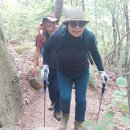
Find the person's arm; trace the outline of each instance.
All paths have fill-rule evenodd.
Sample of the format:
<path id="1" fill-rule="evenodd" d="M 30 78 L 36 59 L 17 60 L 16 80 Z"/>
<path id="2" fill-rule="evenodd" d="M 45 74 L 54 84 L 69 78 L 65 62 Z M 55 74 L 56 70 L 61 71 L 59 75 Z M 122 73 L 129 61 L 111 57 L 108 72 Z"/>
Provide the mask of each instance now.
<path id="1" fill-rule="evenodd" d="M 38 70 L 37 68 L 39 65 L 40 52 L 40 48 L 41 40 L 39 35 L 38 34 L 37 38 L 36 42 L 37 40 L 36 44 L 36 48 L 34 54 L 34 67 L 32 71 L 32 74 L 35 75 L 37 74 Z"/>
<path id="2" fill-rule="evenodd" d="M 40 48 L 38 48 L 36 47 L 34 55 L 34 67 L 38 67 L 39 65 L 40 52 Z"/>
<path id="3" fill-rule="evenodd" d="M 40 53 L 40 48 L 38 48 L 36 47 L 34 54 L 34 67 L 32 71 L 32 74 L 35 75 L 37 74 L 38 70 L 39 63 Z"/>
<path id="4" fill-rule="evenodd" d="M 106 83 L 109 79 L 109 77 L 105 71 L 104 70 L 104 69 L 101 57 L 97 48 L 97 44 L 95 36 L 93 35 L 90 39 L 91 44 L 90 45 L 90 51 L 94 61 L 99 71 L 99 74 L 101 77 L 103 84 L 107 84 Z"/>
<path id="5" fill-rule="evenodd" d="M 41 24 L 38 28 L 38 34 L 40 37 L 42 43 L 45 43 L 46 42 L 45 29 L 43 24 Z"/>
<path id="6" fill-rule="evenodd" d="M 99 71 L 104 71 L 104 69 L 101 57 L 98 50 L 97 45 L 96 39 L 94 35 L 90 37 L 90 52 L 95 63 Z"/>

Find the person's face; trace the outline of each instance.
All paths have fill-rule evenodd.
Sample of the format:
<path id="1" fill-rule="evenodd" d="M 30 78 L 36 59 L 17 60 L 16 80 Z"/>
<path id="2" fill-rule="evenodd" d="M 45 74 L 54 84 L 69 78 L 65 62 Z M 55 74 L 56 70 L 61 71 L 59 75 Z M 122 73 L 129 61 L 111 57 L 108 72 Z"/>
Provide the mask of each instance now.
<path id="1" fill-rule="evenodd" d="M 47 18 L 44 22 L 44 26 L 47 32 L 48 30 L 50 32 L 54 30 L 56 23 L 57 22 L 52 22 L 49 20 Z"/>
<path id="2" fill-rule="evenodd" d="M 69 33 L 75 37 L 78 37 L 83 33 L 84 27 L 86 23 L 85 21 L 72 21 L 68 22 L 68 27 Z"/>

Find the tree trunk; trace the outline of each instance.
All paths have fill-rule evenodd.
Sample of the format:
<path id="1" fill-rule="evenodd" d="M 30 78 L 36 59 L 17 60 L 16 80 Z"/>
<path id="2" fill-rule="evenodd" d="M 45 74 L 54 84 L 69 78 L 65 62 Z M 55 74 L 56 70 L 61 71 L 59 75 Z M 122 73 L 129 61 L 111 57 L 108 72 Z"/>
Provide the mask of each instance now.
<path id="1" fill-rule="evenodd" d="M 129 111 L 129 115 L 130 113 L 130 59 L 129 61 L 129 71 L 128 84 L 128 101 Z"/>
<path id="2" fill-rule="evenodd" d="M 129 72 L 128 71 L 128 65 L 127 67 L 129 59 L 129 55 L 128 55 L 130 48 L 129 50 L 130 44 L 130 34 L 129 32 L 126 36 L 126 40 L 125 53 L 125 73 Z M 130 29 L 129 27 L 129 23 L 128 10 L 128 3 L 125 2 L 124 5 L 124 11 L 126 23 L 126 31 L 127 33 Z"/>
<path id="3" fill-rule="evenodd" d="M 116 20 L 115 15 L 115 1 L 113 1 L 113 6 L 114 8 L 112 12 L 112 21 L 113 35 L 113 46 L 115 47 L 116 46 L 117 38 L 116 24 L 115 18 Z M 115 61 L 116 55 L 116 49 L 115 49 L 112 55 L 111 62 L 112 66 L 115 62 L 113 61 Z"/>
<path id="4" fill-rule="evenodd" d="M 112 19 L 113 33 L 113 46 L 116 46 L 116 42 L 117 36 L 115 22 L 115 14 L 112 15 Z M 116 49 L 113 53 L 112 58 L 112 64 L 115 62 L 113 60 L 115 59 L 116 55 Z"/>
<path id="5" fill-rule="evenodd" d="M 58 20 L 59 21 L 62 14 L 63 4 L 63 0 L 56 0 L 55 3 L 55 15 Z"/>
<path id="6" fill-rule="evenodd" d="M 86 1 L 82 0 L 82 8 L 85 13 L 85 2 Z"/>
<path id="7" fill-rule="evenodd" d="M 0 94 L 0 125 L 1 127 L 6 126 L 14 125 L 16 124 L 16 120 L 21 108 L 22 104 L 20 93 L 20 87 L 18 79 L 14 70 L 14 66 L 15 67 L 12 61 L 11 62 L 11 58 L 8 53 L 6 46 L 7 45 L 5 39 L 3 31 L 3 28 L 1 14 L 0 16 Z"/>

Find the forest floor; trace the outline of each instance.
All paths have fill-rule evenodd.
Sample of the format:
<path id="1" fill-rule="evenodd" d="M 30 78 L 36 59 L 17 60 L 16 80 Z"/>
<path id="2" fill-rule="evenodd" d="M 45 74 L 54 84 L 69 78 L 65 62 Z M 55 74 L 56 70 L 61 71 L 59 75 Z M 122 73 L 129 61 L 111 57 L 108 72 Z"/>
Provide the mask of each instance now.
<path id="1" fill-rule="evenodd" d="M 14 44 L 9 44 L 9 50 L 14 59 L 15 65 L 16 63 L 16 68 L 18 72 L 18 77 L 19 77 L 22 95 L 22 99 L 23 103 L 22 107 L 21 112 L 18 119 L 17 124 L 19 126 L 24 130 L 33 130 L 33 128 L 40 127 L 44 127 L 44 94 L 42 90 L 37 90 L 31 87 L 28 81 L 28 80 L 27 76 L 29 71 L 33 66 L 33 62 L 34 48 L 23 51 L 21 54 L 16 53 Z M 130 125 L 123 125 L 120 123 L 120 119 L 123 115 L 118 106 L 114 107 L 115 108 L 110 107 L 113 97 L 112 95 L 114 90 L 118 89 L 115 83 L 116 75 L 115 77 L 114 73 L 107 70 L 110 76 L 110 80 L 106 87 L 106 90 L 104 95 L 100 113 L 99 120 L 102 119 L 103 116 L 107 111 L 112 110 L 116 112 L 114 119 L 114 129 L 117 130 L 130 130 Z M 95 71 L 96 78 L 97 82 L 96 89 L 89 87 L 87 93 L 87 112 L 85 118 L 90 120 L 94 122 L 96 122 L 98 110 L 99 109 L 100 97 L 100 93 L 102 85 L 100 79 L 100 78 L 97 73 L 97 71 Z M 47 90 L 46 97 L 46 119 L 46 127 L 55 127 L 55 129 L 58 125 L 58 121 L 56 121 L 53 117 L 53 112 L 48 110 L 48 108 L 50 105 L 50 101 L 48 96 L 48 92 Z M 69 130 L 73 127 L 74 118 L 75 112 L 75 91 L 74 88 L 72 93 L 71 108 L 71 112 L 69 120 L 68 129 Z"/>

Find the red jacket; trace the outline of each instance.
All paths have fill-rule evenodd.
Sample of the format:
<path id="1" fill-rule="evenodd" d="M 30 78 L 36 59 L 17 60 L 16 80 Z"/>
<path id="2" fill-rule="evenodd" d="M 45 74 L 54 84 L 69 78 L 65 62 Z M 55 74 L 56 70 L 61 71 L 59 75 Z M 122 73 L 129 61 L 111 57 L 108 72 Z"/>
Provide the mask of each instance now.
<path id="1" fill-rule="evenodd" d="M 37 28 L 38 32 L 37 38 L 36 47 L 39 48 L 43 47 L 45 42 L 46 42 L 46 39 L 44 27 L 45 26 L 41 25 Z M 42 33 L 40 32 L 42 29 L 43 32 Z"/>

